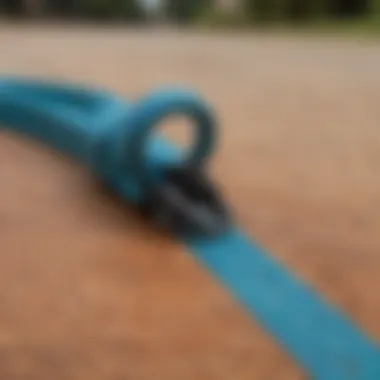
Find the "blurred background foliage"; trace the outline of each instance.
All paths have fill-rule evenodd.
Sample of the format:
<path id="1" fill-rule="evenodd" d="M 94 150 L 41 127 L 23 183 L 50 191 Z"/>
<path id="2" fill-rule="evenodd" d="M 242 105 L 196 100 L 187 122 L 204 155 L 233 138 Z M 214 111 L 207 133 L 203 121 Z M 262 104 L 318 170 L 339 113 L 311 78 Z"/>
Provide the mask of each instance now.
<path id="1" fill-rule="evenodd" d="M 249 25 L 272 25 L 276 23 L 287 24 L 293 24 L 308 23 L 319 20 L 380 20 L 380 0 L 221 0 L 81 0 L 0 0 L 0 10 L 2 17 L 25 18 L 53 18 L 104 21 L 111 21 L 115 20 L 133 22 L 155 21 L 187 25 L 195 24 L 224 25 L 228 26 Z"/>

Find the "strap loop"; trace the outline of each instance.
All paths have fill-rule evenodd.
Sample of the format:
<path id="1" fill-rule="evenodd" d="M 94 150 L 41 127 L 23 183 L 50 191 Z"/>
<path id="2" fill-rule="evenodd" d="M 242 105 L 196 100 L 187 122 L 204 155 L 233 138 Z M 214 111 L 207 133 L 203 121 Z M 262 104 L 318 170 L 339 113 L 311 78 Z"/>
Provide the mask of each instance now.
<path id="1" fill-rule="evenodd" d="M 206 104 L 197 96 L 191 92 L 178 90 L 165 90 L 163 91 L 155 92 L 138 102 L 132 109 L 128 119 L 129 129 L 124 137 L 124 161 L 132 171 L 142 191 L 144 192 L 154 186 L 154 181 L 148 169 L 149 163 L 145 154 L 150 135 L 158 124 L 165 118 L 171 115 L 183 115 L 187 116 L 194 121 L 197 132 L 196 140 L 194 145 L 187 154 L 183 163 L 174 162 L 173 166 L 183 166 L 200 169 L 206 165 L 215 148 L 216 132 L 216 127 L 212 112 Z"/>

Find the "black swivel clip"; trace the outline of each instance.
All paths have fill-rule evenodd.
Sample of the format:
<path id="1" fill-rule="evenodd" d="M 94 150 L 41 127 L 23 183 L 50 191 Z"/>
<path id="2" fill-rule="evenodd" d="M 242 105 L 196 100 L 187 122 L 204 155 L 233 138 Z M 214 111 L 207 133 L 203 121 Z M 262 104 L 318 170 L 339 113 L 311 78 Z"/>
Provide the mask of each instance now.
<path id="1" fill-rule="evenodd" d="M 224 233 L 228 228 L 230 224 L 230 218 L 229 213 L 216 188 L 206 176 L 202 170 L 183 167 L 168 169 L 164 174 L 163 182 L 149 193 L 148 201 L 143 205 L 144 209 L 148 214 L 157 224 L 174 233 L 189 236 L 196 236 L 209 238 L 218 236 Z"/>

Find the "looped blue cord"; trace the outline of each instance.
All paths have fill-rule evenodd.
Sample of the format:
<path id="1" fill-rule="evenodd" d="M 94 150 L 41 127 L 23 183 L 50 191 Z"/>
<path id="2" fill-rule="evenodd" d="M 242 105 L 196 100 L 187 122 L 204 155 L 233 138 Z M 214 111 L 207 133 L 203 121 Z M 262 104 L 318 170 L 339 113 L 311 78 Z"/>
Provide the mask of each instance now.
<path id="1" fill-rule="evenodd" d="M 139 201 L 143 195 L 139 183 L 140 177 L 152 180 L 163 167 L 178 162 L 179 154 L 177 149 L 163 139 L 154 139 L 148 147 L 146 157 L 142 159 L 140 148 L 156 122 L 173 111 L 180 111 L 196 117 L 201 128 L 201 142 L 193 153 L 193 163 L 208 159 L 213 150 L 214 123 L 211 114 L 200 98 L 191 93 L 166 91 L 154 94 L 137 104 L 129 103 L 104 92 L 54 84 L 43 84 L 25 80 L 6 79 L 0 82 L 0 123 L 5 124 L 13 130 L 38 139 L 87 165 L 126 200 L 133 203 Z M 234 226 L 229 232 L 217 239 L 207 240 L 186 239 L 182 241 L 198 260 L 216 276 L 253 317 L 257 319 L 315 380 L 380 380 L 380 353 L 379 346 L 358 329 L 351 321 L 304 284 Z"/>
<path id="2" fill-rule="evenodd" d="M 119 116 L 113 123 L 106 123 L 109 128 L 98 128 L 98 132 L 92 134 L 88 156 L 88 163 L 91 168 L 115 189 L 128 196 L 128 199 L 136 202 L 144 198 L 147 189 L 159 182 L 165 169 L 178 165 L 186 165 L 204 168 L 215 149 L 216 143 L 216 128 L 212 110 L 195 94 L 181 89 L 165 89 L 160 91 L 156 91 L 137 101 L 131 106 L 127 107 L 114 101 L 118 105 L 111 107 L 111 114 L 116 114 L 115 107 L 119 112 Z M 184 115 L 193 121 L 196 132 L 196 141 L 183 159 L 180 149 L 158 136 L 150 138 L 154 130 L 162 120 L 173 115 Z"/>
<path id="3" fill-rule="evenodd" d="M 162 120 L 170 116 L 177 115 L 183 115 L 193 121 L 196 132 L 196 140 L 194 145 L 178 165 L 184 165 L 197 168 L 204 167 L 214 152 L 216 145 L 216 127 L 214 118 L 211 110 L 199 96 L 188 91 L 177 89 L 168 89 L 151 93 L 150 95 L 138 101 L 128 117 L 128 124 L 133 126 L 133 128 L 125 129 L 125 134 L 121 140 L 126 147 L 124 161 L 129 167 L 141 184 L 148 187 L 152 185 L 153 180 L 157 175 L 157 170 L 152 179 L 151 171 L 147 169 L 146 157 L 145 153 L 153 148 L 149 146 L 149 137 Z M 179 151 L 176 156 L 179 158 Z M 162 140 L 162 144 L 167 143 Z"/>

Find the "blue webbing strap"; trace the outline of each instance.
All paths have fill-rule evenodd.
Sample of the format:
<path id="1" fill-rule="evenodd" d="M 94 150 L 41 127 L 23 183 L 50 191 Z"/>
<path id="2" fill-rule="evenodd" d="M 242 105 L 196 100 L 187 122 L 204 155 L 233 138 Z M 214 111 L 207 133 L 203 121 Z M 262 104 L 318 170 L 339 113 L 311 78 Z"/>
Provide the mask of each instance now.
<path id="1" fill-rule="evenodd" d="M 188 249 L 229 291 L 235 298 L 289 353 L 315 380 L 380 380 L 380 351 L 378 345 L 357 328 L 352 322 L 332 306 L 327 303 L 283 266 L 260 248 L 236 228 L 220 238 L 211 241 L 192 239 L 182 240 Z M 131 121 L 130 106 L 106 93 L 95 94 L 71 88 L 65 89 L 54 86 L 25 85 L 23 81 L 16 82 L 3 82 L 3 92 L 0 81 L 0 122 L 6 123 L 15 130 L 37 138 L 85 163 L 97 166 L 95 170 L 118 192 L 128 200 L 134 202 L 140 197 L 133 180 L 125 176 L 125 168 L 116 167 L 118 160 L 128 152 L 122 152 L 123 138 L 121 138 L 127 120 Z M 153 173 L 158 162 L 171 161 L 175 155 L 172 145 L 158 139 L 149 147 L 148 160 L 151 165 L 150 169 Z M 145 109 L 141 121 L 135 120 L 137 126 L 151 116 Z M 97 146 L 95 156 L 91 156 L 88 151 Z M 196 106 L 198 99 L 190 97 L 190 103 Z M 151 98 L 149 109 L 154 109 Z"/>
<path id="2" fill-rule="evenodd" d="M 235 230 L 215 241 L 187 241 L 186 244 L 191 252 L 220 280 L 229 291 L 264 328 L 269 331 L 294 359 L 316 380 L 380 380 L 380 351 L 378 346 L 367 337 L 336 309 L 324 301 L 314 292 L 248 238 L 240 230 Z"/>

